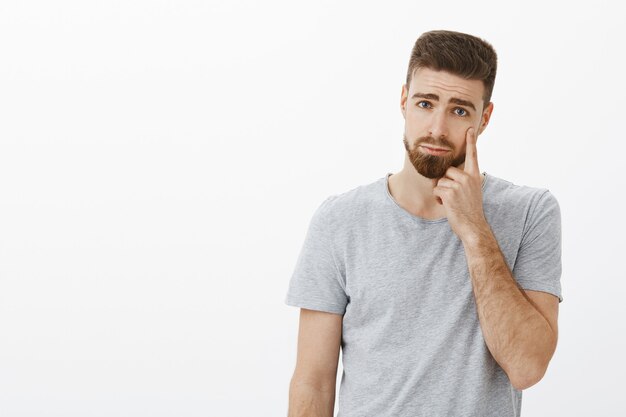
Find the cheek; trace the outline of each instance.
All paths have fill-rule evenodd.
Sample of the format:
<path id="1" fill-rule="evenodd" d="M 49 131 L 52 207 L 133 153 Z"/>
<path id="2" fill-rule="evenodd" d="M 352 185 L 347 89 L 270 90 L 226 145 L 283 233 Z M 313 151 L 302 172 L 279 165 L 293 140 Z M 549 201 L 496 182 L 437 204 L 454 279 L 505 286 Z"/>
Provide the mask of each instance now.
<path id="1" fill-rule="evenodd" d="M 406 113 L 407 117 L 407 122 L 411 123 L 413 128 L 419 128 L 426 125 L 429 121 L 429 113 L 424 111 L 420 111 L 414 108 L 410 108 Z"/>
<path id="2" fill-rule="evenodd" d="M 469 118 L 465 119 L 458 118 L 455 120 L 451 120 L 448 125 L 449 127 L 451 136 L 457 139 L 461 142 L 464 142 L 467 131 L 470 127 L 476 127 L 474 120 Z"/>

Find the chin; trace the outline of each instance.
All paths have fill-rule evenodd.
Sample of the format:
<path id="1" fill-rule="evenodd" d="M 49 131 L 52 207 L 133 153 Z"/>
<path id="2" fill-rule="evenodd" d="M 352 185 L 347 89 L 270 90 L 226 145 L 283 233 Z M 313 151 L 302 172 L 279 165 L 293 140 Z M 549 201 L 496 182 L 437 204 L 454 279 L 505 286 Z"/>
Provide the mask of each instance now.
<path id="1" fill-rule="evenodd" d="M 419 174 L 427 178 L 434 179 L 438 179 L 444 177 L 449 167 L 453 165 L 450 160 L 444 162 L 439 159 L 427 158 L 429 159 L 421 159 L 421 158 L 413 162 L 413 166 Z"/>
<path id="2" fill-rule="evenodd" d="M 418 171 L 419 174 L 423 176 L 430 179 L 439 179 L 444 177 L 445 176 L 445 172 L 441 173 L 423 172 Z"/>

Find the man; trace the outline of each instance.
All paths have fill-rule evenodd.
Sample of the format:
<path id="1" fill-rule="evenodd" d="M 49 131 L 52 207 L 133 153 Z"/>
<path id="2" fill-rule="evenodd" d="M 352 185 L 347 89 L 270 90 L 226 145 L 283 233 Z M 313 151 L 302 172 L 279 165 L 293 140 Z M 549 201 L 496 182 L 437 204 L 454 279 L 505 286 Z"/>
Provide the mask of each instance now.
<path id="1" fill-rule="evenodd" d="M 492 46 L 480 38 L 454 31 L 430 31 L 418 38 L 412 51 L 400 105 L 405 122 L 404 143 L 406 154 L 403 170 L 324 200 L 314 213 L 284 302 L 301 308 L 297 360 L 289 391 L 289 416 L 332 417 L 334 409 L 335 385 L 340 346 L 343 354 L 343 371 L 339 396 L 339 417 L 430 416 L 520 416 L 522 391 L 541 380 L 557 345 L 557 318 L 561 292 L 561 223 L 559 203 L 548 189 L 517 185 L 479 170 L 476 138 L 486 129 L 494 107 L 490 100 L 496 73 L 497 56 Z"/>

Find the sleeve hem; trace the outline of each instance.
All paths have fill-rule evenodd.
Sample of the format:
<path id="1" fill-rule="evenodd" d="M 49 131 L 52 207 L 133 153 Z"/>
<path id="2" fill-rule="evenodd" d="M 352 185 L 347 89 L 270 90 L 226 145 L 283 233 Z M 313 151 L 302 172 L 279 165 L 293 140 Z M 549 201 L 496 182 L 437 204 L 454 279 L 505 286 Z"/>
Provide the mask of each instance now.
<path id="1" fill-rule="evenodd" d="M 563 298 L 560 291 L 553 286 L 547 284 L 543 282 L 533 281 L 523 281 L 518 280 L 518 284 L 522 289 L 527 290 L 540 291 L 549 293 L 555 296 L 559 299 L 559 303 L 563 302 Z"/>
<path id="2" fill-rule="evenodd" d="M 284 301 L 286 305 L 308 309 L 322 311 L 337 314 L 344 315 L 345 311 L 345 308 L 335 304 L 331 304 L 324 302 L 313 300 L 304 300 L 290 297 L 286 297 Z"/>

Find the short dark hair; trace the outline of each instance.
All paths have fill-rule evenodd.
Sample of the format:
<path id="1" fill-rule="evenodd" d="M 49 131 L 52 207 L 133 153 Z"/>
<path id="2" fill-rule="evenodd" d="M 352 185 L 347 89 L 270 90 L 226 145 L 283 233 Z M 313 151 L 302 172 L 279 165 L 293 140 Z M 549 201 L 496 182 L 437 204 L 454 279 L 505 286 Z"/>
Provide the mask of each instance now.
<path id="1" fill-rule="evenodd" d="M 411 52 L 406 79 L 406 86 L 407 92 L 415 71 L 420 68 L 427 68 L 437 71 L 446 71 L 464 78 L 481 80 L 484 86 L 483 103 L 483 110 L 490 101 L 495 81 L 497 66 L 497 55 L 492 45 L 483 39 L 464 33 L 446 30 L 433 30 L 422 34 L 416 41 Z"/>

